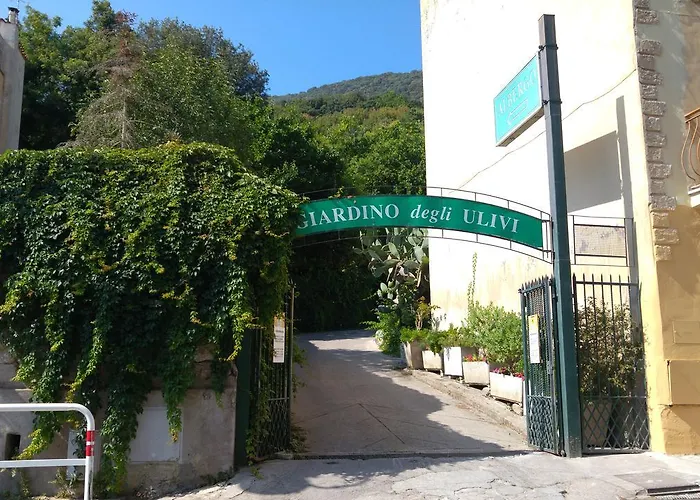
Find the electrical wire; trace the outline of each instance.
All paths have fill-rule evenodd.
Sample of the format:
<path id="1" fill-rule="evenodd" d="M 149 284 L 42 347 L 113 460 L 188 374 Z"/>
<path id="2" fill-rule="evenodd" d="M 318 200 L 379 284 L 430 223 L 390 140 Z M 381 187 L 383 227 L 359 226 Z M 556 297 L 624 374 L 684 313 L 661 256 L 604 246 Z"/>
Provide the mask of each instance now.
<path id="1" fill-rule="evenodd" d="M 457 187 L 458 190 L 463 188 L 481 174 L 490 169 L 498 164 L 510 155 L 526 147 L 544 135 L 545 131 L 544 130 L 523 144 L 514 149 L 510 150 L 495 162 L 473 174 L 470 178 Z M 635 68 L 614 86 L 602 94 L 588 101 L 586 101 L 580 104 L 561 119 L 564 121 L 586 105 L 593 103 L 605 97 L 613 92 L 628 80 L 633 75 L 637 72 L 637 69 Z"/>

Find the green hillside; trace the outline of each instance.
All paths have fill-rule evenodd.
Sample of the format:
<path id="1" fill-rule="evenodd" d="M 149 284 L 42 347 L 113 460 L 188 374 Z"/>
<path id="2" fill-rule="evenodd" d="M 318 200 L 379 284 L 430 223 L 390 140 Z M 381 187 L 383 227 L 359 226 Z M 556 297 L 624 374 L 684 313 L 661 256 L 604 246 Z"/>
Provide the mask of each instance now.
<path id="1" fill-rule="evenodd" d="M 385 73 L 378 75 L 366 76 L 312 88 L 304 92 L 275 97 L 275 101 L 284 101 L 315 98 L 349 94 L 358 94 L 365 98 L 372 98 L 391 92 L 395 93 L 405 98 L 409 101 L 423 103 L 422 71 L 416 70 L 405 73 Z"/>

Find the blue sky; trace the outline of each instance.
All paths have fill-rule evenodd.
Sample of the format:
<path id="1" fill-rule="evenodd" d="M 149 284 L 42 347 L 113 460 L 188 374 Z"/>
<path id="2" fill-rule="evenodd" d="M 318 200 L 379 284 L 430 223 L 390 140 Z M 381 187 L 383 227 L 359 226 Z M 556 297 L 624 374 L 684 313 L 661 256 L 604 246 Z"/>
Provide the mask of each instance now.
<path id="1" fill-rule="evenodd" d="M 226 36 L 252 50 L 258 63 L 270 72 L 270 92 L 274 95 L 302 91 L 311 87 L 356 77 L 390 71 L 401 72 L 421 68 L 419 0 L 132 0 L 112 0 L 113 7 L 135 13 L 142 19 L 174 17 L 198 26 L 206 24 L 223 28 Z M 90 12 L 91 0 L 29 0 L 33 8 L 62 18 L 65 25 L 82 24 Z M 22 1 L 20 9 L 25 9 Z"/>

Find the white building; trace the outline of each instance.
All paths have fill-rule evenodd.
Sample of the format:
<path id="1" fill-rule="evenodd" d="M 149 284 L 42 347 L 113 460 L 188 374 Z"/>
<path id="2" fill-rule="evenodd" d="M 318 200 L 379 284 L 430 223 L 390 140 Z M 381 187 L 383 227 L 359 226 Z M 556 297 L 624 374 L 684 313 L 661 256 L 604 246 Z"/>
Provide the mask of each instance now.
<path id="1" fill-rule="evenodd" d="M 632 239 L 638 250 L 638 269 L 574 266 L 574 272 L 623 274 L 639 280 L 643 321 L 646 338 L 647 386 L 652 449 L 671 453 L 700 452 L 700 217 L 688 189 L 698 182 L 687 167 L 691 159 L 698 171 L 697 136 L 691 132 L 694 122 L 684 116 L 700 106 L 700 3 L 694 0 L 594 0 L 587 2 L 572 0 L 421 0 L 427 163 L 427 185 L 485 193 L 515 201 L 549 213 L 550 207 L 543 119 L 506 147 L 495 147 L 493 98 L 539 50 L 538 19 L 544 14 L 556 15 L 569 215 L 629 218 L 636 234 Z M 518 312 L 520 308 L 518 290 L 522 283 L 552 272 L 549 264 L 506 250 L 476 244 L 437 239 L 431 240 L 431 298 L 449 323 L 459 325 L 465 316 L 472 254 L 478 252 L 476 295 L 481 301 L 494 301 Z"/>

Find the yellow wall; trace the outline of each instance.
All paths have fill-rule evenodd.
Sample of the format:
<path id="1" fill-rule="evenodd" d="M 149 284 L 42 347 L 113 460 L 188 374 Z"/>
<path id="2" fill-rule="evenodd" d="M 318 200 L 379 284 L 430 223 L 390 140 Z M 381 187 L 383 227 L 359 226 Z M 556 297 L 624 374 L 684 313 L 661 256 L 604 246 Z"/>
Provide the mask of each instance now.
<path id="1" fill-rule="evenodd" d="M 689 182 L 680 164 L 681 152 L 685 137 L 684 114 L 700 106 L 700 7 L 697 3 L 668 0 L 638 1 L 636 5 L 637 27 L 640 50 L 643 43 L 653 43 L 655 48 L 639 65 L 647 70 L 646 76 L 657 79 L 657 95 L 641 101 L 664 104 L 655 130 L 647 130 L 661 135 L 647 136 L 648 157 L 647 168 L 649 176 L 658 165 L 671 165 L 665 172 L 649 180 L 649 200 L 639 197 L 637 211 L 645 215 L 644 251 L 640 277 L 648 286 L 643 292 L 646 333 L 650 419 L 653 449 L 670 453 L 700 453 L 700 212 L 691 207 L 687 189 Z M 655 202 L 655 197 L 675 200 L 675 205 L 660 208 Z"/>

